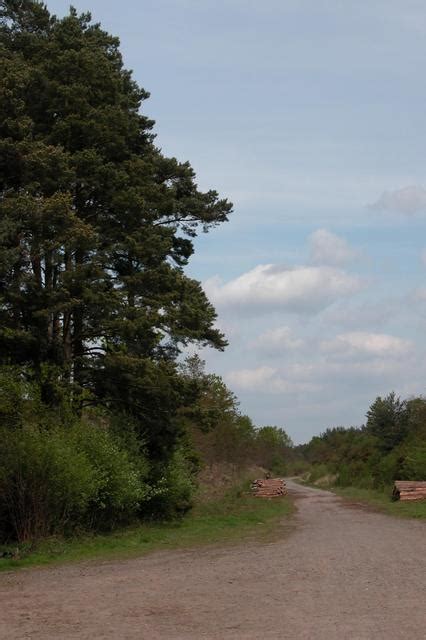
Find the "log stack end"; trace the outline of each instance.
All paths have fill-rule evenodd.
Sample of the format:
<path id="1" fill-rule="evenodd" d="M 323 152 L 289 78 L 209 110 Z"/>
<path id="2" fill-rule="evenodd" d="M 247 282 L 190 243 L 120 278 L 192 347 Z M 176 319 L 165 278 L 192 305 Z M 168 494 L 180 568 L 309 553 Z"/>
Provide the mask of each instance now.
<path id="1" fill-rule="evenodd" d="M 287 490 L 285 482 L 282 478 L 271 478 L 269 479 L 260 479 L 254 480 L 251 486 L 252 494 L 256 497 L 269 498 L 286 496 Z"/>
<path id="2" fill-rule="evenodd" d="M 395 500 L 408 501 L 413 501 L 426 500 L 426 481 L 395 481 L 394 486 L 393 493 L 393 497 Z"/>

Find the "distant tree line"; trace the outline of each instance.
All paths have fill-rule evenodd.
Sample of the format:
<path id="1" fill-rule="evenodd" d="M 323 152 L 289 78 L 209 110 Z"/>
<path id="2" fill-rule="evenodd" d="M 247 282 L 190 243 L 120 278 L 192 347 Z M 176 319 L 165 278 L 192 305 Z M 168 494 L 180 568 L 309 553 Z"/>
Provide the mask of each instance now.
<path id="1" fill-rule="evenodd" d="M 426 480 L 426 398 L 418 397 L 402 400 L 393 392 L 385 397 L 377 397 L 366 413 L 366 424 L 359 428 L 353 427 L 340 427 L 328 429 L 319 436 L 315 436 L 308 444 L 298 447 L 298 452 L 311 467 L 310 472 L 311 479 L 317 479 L 329 475 L 333 476 L 333 481 L 340 486 L 354 485 L 364 488 L 386 488 L 396 480 Z"/>
<path id="2" fill-rule="evenodd" d="M 205 373 L 205 362 L 196 355 L 187 359 L 181 368 L 182 374 L 189 384 L 193 384 L 198 390 L 191 405 L 182 408 L 180 412 L 185 432 L 189 434 L 203 464 L 208 466 L 222 461 L 238 468 L 246 468 L 250 466 L 262 467 L 267 471 L 280 475 L 284 475 L 294 457 L 292 441 L 284 429 L 276 426 L 267 426 L 257 427 L 249 417 L 240 412 L 238 399 L 219 375 Z"/>

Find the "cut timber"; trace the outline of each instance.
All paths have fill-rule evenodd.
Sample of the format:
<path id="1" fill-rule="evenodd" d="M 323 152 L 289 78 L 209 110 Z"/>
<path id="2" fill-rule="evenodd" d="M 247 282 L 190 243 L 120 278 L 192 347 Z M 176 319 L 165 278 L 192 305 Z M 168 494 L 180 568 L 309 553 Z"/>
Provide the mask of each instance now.
<path id="1" fill-rule="evenodd" d="M 270 479 L 260 479 L 253 481 L 251 488 L 253 495 L 257 497 L 270 498 L 283 496 L 287 494 L 286 484 L 284 480 L 280 478 L 274 478 Z"/>
<path id="2" fill-rule="evenodd" d="M 396 481 L 394 487 L 393 491 L 393 495 L 394 499 L 399 499 L 402 501 L 407 501 L 426 500 L 426 481 Z"/>

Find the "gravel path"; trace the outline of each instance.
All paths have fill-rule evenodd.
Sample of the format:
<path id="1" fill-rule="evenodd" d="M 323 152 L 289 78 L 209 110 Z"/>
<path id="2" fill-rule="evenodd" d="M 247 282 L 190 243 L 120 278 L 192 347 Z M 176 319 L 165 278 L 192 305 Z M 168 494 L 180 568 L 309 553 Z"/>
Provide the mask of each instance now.
<path id="1" fill-rule="evenodd" d="M 422 522 L 395 519 L 355 505 L 349 505 L 328 492 L 302 487 L 289 482 L 290 491 L 296 496 L 298 511 L 291 527 L 285 527 L 274 542 L 257 544 L 250 542 L 237 546 L 156 553 L 137 560 L 68 566 L 0 575 L 0 640 L 236 640 L 426 640 L 426 525 Z"/>

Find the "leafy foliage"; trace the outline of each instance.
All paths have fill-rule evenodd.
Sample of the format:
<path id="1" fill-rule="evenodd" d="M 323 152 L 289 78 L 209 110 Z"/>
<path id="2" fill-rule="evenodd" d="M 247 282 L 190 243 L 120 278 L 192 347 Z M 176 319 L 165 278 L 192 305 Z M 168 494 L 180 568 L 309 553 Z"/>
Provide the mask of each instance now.
<path id="1" fill-rule="evenodd" d="M 57 430 L 47 431 L 35 428 L 18 429 L 11 432 L 2 428 L 0 434 L 2 441 L 2 453 L 0 463 L 0 533 L 3 540 L 9 538 L 25 541 L 63 532 L 68 524 L 78 522 L 88 507 L 90 500 L 97 492 L 97 479 L 94 470 L 86 456 L 71 444 L 64 434 Z"/>
<path id="2" fill-rule="evenodd" d="M 380 446 L 383 451 L 390 451 L 395 447 L 403 440 L 407 433 L 407 418 L 406 403 L 402 401 L 392 392 L 385 398 L 378 397 L 368 410 L 367 414 L 366 431 L 379 439 Z"/>
<path id="3" fill-rule="evenodd" d="M 426 479 L 426 399 L 420 397 L 402 401 L 393 392 L 384 398 L 377 397 L 368 410 L 366 425 L 360 428 L 348 428 L 340 427 L 326 430 L 322 435 L 313 438 L 307 445 L 300 446 L 298 451 L 312 466 L 310 478 L 314 481 L 331 473 L 337 484 L 344 487 L 357 486 L 363 489 L 389 487 L 396 479 L 421 480 Z"/>
<path id="4" fill-rule="evenodd" d="M 90 14 L 78 15 L 74 8 L 63 20 L 50 15 L 44 3 L 28 0 L 3 0 L 0 15 L 0 46 L 3 63 L 0 73 L 0 363 L 18 365 L 32 374 L 40 386 L 42 399 L 49 404 L 58 404 L 58 391 L 67 385 L 77 411 L 88 402 L 109 407 L 137 419 L 151 456 L 166 459 L 179 437 L 174 416 L 184 397 L 174 362 L 181 348 L 191 342 L 223 348 L 226 343 L 221 333 L 212 326 L 216 316 L 199 283 L 185 275 L 183 269 L 193 252 L 192 237 L 226 220 L 232 206 L 214 191 L 199 192 L 191 165 L 164 156 L 154 143 L 153 123 L 140 109 L 149 94 L 136 84 L 124 67 L 117 40 L 91 21 Z"/>
<path id="5" fill-rule="evenodd" d="M 227 340 L 215 326 L 216 314 L 199 283 L 184 272 L 193 251 L 193 237 L 227 220 L 233 206 L 214 191 L 200 192 L 191 164 L 164 156 L 155 143 L 154 124 L 142 110 L 149 95 L 124 67 L 117 39 L 92 22 L 90 14 L 79 14 L 73 7 L 63 20 L 51 15 L 44 3 L 33 0 L 4 0 L 0 1 L 0 331 L 0 433 L 3 443 L 0 458 L 0 537 L 27 540 L 82 528 L 109 528 L 137 517 L 176 517 L 190 509 L 199 465 L 220 459 L 237 466 L 260 464 L 282 472 L 292 444 L 282 429 L 267 426 L 258 431 L 249 418 L 239 413 L 237 399 L 219 376 L 205 373 L 202 360 L 194 358 L 179 366 L 180 352 L 190 344 L 224 349 Z"/>
<path id="6" fill-rule="evenodd" d="M 183 377 L 187 385 L 193 392 L 189 406 L 183 406 L 180 412 L 181 422 L 184 429 L 189 432 L 202 461 L 209 466 L 222 461 L 239 467 L 256 465 L 278 474 L 285 473 L 287 464 L 293 457 L 293 444 L 284 429 L 274 426 L 256 427 L 249 417 L 240 413 L 238 400 L 219 375 L 205 373 L 205 362 L 196 355 L 188 358 L 181 367 Z"/>

